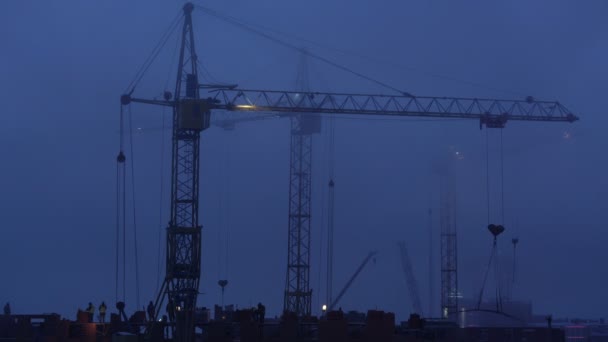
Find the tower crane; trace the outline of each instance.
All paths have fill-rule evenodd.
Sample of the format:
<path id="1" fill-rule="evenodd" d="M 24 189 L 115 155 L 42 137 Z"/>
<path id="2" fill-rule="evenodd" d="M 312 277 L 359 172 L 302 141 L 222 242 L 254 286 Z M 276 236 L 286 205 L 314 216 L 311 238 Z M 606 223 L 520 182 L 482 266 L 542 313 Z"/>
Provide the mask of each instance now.
<path id="1" fill-rule="evenodd" d="M 313 134 L 320 133 L 321 127 L 321 116 L 308 113 L 296 113 L 290 116 L 290 147 L 289 170 L 288 215 L 288 245 L 287 266 L 283 312 L 296 312 L 300 316 L 311 316 L 312 290 L 310 286 L 310 242 L 311 238 L 310 231 L 312 215 L 312 172 Z M 309 91 L 307 63 L 307 54 L 302 53 L 299 65 L 296 84 L 299 92 Z"/>
<path id="2" fill-rule="evenodd" d="M 120 97 L 121 107 L 136 103 L 165 106 L 172 108 L 172 162 L 170 216 L 166 238 L 166 262 L 165 277 L 157 297 L 155 306 L 158 316 L 163 300 L 167 298 L 175 314 L 173 318 L 174 340 L 179 341 L 192 341 L 194 337 L 194 316 L 201 274 L 201 227 L 199 219 L 199 189 L 200 133 L 210 126 L 211 113 L 219 110 L 249 112 L 274 112 L 300 114 L 304 117 L 317 114 L 444 118 L 459 118 L 479 121 L 479 127 L 504 128 L 507 121 L 575 122 L 578 118 L 557 101 L 539 101 L 530 97 L 523 100 L 510 100 L 440 97 L 420 97 L 405 93 L 398 95 L 386 95 L 256 90 L 247 90 L 232 86 L 216 86 L 200 85 L 198 77 L 198 56 L 196 52 L 192 21 L 193 3 L 186 3 L 183 7 L 184 17 L 174 93 L 166 92 L 163 99 L 149 99 L 133 96 L 134 88 Z M 297 231 L 297 243 L 289 244 L 289 253 L 301 258 L 307 251 L 311 240 L 301 231 Z M 301 282 L 287 295 L 302 302 L 308 294 L 308 283 Z M 201 96 L 201 90 L 209 91 L 207 97 Z M 118 158 L 124 162 L 122 150 Z M 301 310 L 298 315 L 305 314 Z"/>
<path id="3" fill-rule="evenodd" d="M 441 314 L 443 318 L 452 320 L 456 319 L 458 304 L 458 287 L 457 236 L 456 213 L 456 181 L 454 173 L 455 161 L 458 155 L 450 153 L 447 162 L 441 163 L 444 166 L 439 166 L 440 190 L 440 205 L 439 209 L 440 221 L 440 244 L 441 286 Z"/>

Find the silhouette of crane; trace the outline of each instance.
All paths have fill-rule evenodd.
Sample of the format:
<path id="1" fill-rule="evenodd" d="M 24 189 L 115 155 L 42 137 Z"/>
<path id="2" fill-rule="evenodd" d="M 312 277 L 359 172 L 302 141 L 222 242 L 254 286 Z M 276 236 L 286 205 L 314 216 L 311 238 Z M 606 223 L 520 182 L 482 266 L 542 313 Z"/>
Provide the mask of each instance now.
<path id="1" fill-rule="evenodd" d="M 404 241 L 398 243 L 400 251 L 402 268 L 405 276 L 409 292 L 413 310 L 415 314 L 423 315 L 422 307 L 418 289 L 418 284 L 415 277 L 409 256 L 406 244 Z"/>
<path id="2" fill-rule="evenodd" d="M 480 127 L 503 128 L 508 121 L 575 122 L 578 118 L 557 101 L 539 101 L 531 97 L 521 100 L 509 100 L 441 97 L 421 97 L 402 92 L 398 95 L 385 95 L 291 91 L 253 90 L 240 89 L 235 85 L 203 85 L 199 83 L 198 70 L 198 56 L 196 52 L 192 20 L 193 4 L 188 2 L 183 7 L 183 22 L 174 92 L 165 92 L 163 99 L 149 99 L 134 97 L 135 85 L 131 86 L 121 98 L 121 113 L 124 106 L 135 103 L 166 106 L 172 109 L 172 162 L 170 218 L 167 230 L 165 278 L 158 294 L 155 307 L 157 316 L 165 297 L 175 306 L 174 341 L 192 341 L 194 337 L 194 316 L 201 274 L 201 226 L 199 220 L 199 189 L 200 133 L 210 127 L 211 111 L 272 112 L 299 114 L 303 117 L 320 114 L 442 118 L 456 118 L 477 120 Z M 294 236 L 288 247 L 288 269 L 286 301 L 303 303 L 310 298 L 308 278 L 300 275 L 308 271 L 309 265 L 300 262 L 308 252 L 310 244 L 310 235 L 299 228 L 289 232 Z M 298 316 L 306 315 L 306 305 L 295 305 L 293 309 Z M 124 151 L 120 151 L 118 162 L 124 162 Z M 201 96 L 201 90 L 209 91 L 207 97 Z M 142 72 L 146 71 L 151 62 L 146 62 Z M 288 276 L 294 269 L 298 275 L 294 277 Z M 138 75 L 135 84 L 141 80 Z"/>
<path id="3" fill-rule="evenodd" d="M 359 266 L 345 285 L 341 290 L 333 301 L 329 305 L 329 311 L 333 310 L 338 303 L 354 282 L 366 265 L 377 253 L 376 251 L 370 251 Z"/>

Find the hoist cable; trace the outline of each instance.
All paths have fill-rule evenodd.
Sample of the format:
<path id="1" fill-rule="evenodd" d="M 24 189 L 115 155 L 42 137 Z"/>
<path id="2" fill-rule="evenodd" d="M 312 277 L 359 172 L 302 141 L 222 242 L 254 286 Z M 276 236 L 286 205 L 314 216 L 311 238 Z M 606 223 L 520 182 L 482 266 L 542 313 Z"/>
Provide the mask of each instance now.
<path id="1" fill-rule="evenodd" d="M 503 226 L 505 223 L 505 204 L 504 197 L 505 199 L 504 188 L 504 157 L 503 136 L 503 129 L 500 129 L 500 142 L 501 174 L 501 216 Z"/>
<path id="2" fill-rule="evenodd" d="M 496 309 L 498 312 L 502 312 L 502 301 L 500 287 L 500 270 L 499 265 L 500 267 L 498 256 L 495 257 L 494 263 L 495 285 L 496 285 L 495 294 L 496 305 Z M 494 253 L 497 254 L 498 252 L 496 246 L 495 249 Z"/>
<path id="3" fill-rule="evenodd" d="M 477 309 L 481 309 L 480 308 L 482 302 L 483 296 L 487 279 L 494 257 L 496 245 L 496 240 L 493 245 L 491 253 L 484 276 L 477 304 Z"/>
<path id="4" fill-rule="evenodd" d="M 231 160 L 231 149 L 230 140 L 226 144 L 225 163 L 226 167 L 225 178 L 225 192 L 226 196 L 224 197 L 225 201 L 224 205 L 225 205 L 226 214 L 225 221 L 225 230 L 226 236 L 224 252 L 225 253 L 224 262 L 224 280 L 228 275 L 228 263 L 229 249 L 230 239 L 231 219 L 230 202 L 230 182 Z"/>
<path id="5" fill-rule="evenodd" d="M 126 175 L 124 163 L 123 164 L 121 175 L 122 181 L 122 190 L 121 188 L 122 196 L 122 217 L 123 249 L 123 263 L 122 267 L 123 271 L 123 285 L 122 283 L 123 291 L 123 303 L 126 299 L 126 185 Z"/>
<path id="6" fill-rule="evenodd" d="M 487 218 L 487 223 L 489 226 L 490 222 L 490 187 L 489 166 L 489 144 L 488 129 L 486 129 L 486 139 L 485 143 L 486 155 L 486 196 Z"/>
<path id="7" fill-rule="evenodd" d="M 120 297 L 119 293 L 120 273 L 120 234 L 122 228 L 123 241 L 122 252 L 123 260 L 122 267 L 123 273 L 122 296 L 123 302 L 125 294 L 126 265 L 125 226 L 126 228 L 125 213 L 125 198 L 126 194 L 125 189 L 125 174 L 124 139 L 124 108 L 121 104 L 120 108 L 119 127 L 119 154 L 117 158 L 116 189 L 116 254 L 115 277 L 115 298 L 118 303 Z"/>
<path id="8" fill-rule="evenodd" d="M 115 263 L 116 261 L 115 268 L 115 301 L 118 302 L 119 272 L 119 249 L 120 237 L 119 239 L 120 233 L 120 162 L 117 161 L 116 174 L 116 229 L 115 246 L 116 256 Z"/>
<path id="9" fill-rule="evenodd" d="M 163 209 L 164 187 L 164 170 L 163 170 L 165 155 L 165 129 L 166 123 L 165 116 L 166 108 L 164 106 L 161 114 L 162 124 L 161 134 L 160 153 L 160 180 L 159 213 L 159 228 L 157 262 L 157 276 L 156 293 L 158 293 L 160 288 L 161 269 L 162 257 L 162 250 L 161 243 L 162 239 L 163 223 Z"/>
<path id="10" fill-rule="evenodd" d="M 136 307 L 139 308 L 140 306 L 140 285 L 139 278 L 138 255 L 138 246 L 137 231 L 136 208 L 136 193 L 134 157 L 133 129 L 131 105 L 129 106 L 129 135 L 130 151 L 131 181 L 132 199 L 133 221 L 134 246 L 135 276 L 136 300 Z"/>

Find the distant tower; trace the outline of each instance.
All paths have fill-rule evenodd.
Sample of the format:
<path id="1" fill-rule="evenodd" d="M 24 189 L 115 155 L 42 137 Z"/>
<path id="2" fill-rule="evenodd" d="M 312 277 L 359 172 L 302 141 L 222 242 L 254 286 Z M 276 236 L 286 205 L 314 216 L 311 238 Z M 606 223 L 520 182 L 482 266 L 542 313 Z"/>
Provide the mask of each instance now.
<path id="1" fill-rule="evenodd" d="M 433 209 L 429 208 L 428 213 L 428 219 L 429 241 L 429 264 L 428 268 L 429 282 L 428 305 L 429 305 L 427 313 L 428 317 L 433 317 L 433 313 L 435 308 L 435 272 L 436 272 L 434 260 L 434 249 L 433 247 L 435 242 L 433 238 L 434 234 L 433 229 L 432 210 Z"/>
<path id="2" fill-rule="evenodd" d="M 327 305 L 331 305 L 333 302 L 333 258 L 334 236 L 334 190 L 335 184 L 333 178 L 333 171 L 330 171 L 330 177 L 328 195 L 328 230 L 327 253 L 327 275 L 326 294 L 327 296 L 326 301 Z M 331 120 L 330 127 L 333 127 L 333 117 L 329 120 Z M 333 161 L 330 161 L 330 164 L 333 164 Z M 329 148 L 333 151 L 333 147 Z"/>
<path id="3" fill-rule="evenodd" d="M 440 212 L 441 268 L 441 313 L 443 318 L 457 320 L 458 296 L 457 253 L 456 201 L 455 188 L 455 177 L 453 171 L 454 161 L 460 159 L 460 155 L 457 151 L 455 155 L 451 153 L 446 164 L 445 164 L 440 173 Z"/>
<path id="4" fill-rule="evenodd" d="M 284 296 L 284 311 L 292 312 L 300 317 L 311 316 L 311 302 L 312 292 L 309 281 L 310 267 L 310 242 L 312 174 L 312 135 L 320 132 L 321 126 L 320 116 L 309 113 L 303 113 L 291 116 L 289 197 L 288 202 L 289 213 L 288 228 L 288 253 L 286 282 Z M 298 72 L 297 83 L 298 91 L 304 92 L 309 91 L 307 69 L 306 53 L 303 53 Z M 297 97 L 292 101 L 299 101 Z"/>

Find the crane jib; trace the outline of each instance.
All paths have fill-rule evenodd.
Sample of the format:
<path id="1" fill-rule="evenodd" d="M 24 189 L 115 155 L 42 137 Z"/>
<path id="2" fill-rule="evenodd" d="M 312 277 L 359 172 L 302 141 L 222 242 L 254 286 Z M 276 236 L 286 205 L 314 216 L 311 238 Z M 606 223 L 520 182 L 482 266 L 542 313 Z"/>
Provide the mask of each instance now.
<path id="1" fill-rule="evenodd" d="M 508 121 L 576 122 L 579 118 L 557 101 L 539 101 L 528 98 L 524 100 L 510 100 L 467 98 L 396 96 L 360 94 L 309 92 L 305 93 L 258 90 L 218 89 L 215 94 L 213 107 L 230 111 L 311 113 L 330 114 L 347 114 L 441 118 L 451 118 L 474 119 L 479 120 L 481 126 L 485 126 L 489 128 L 503 128 Z"/>
<path id="2" fill-rule="evenodd" d="M 503 128 L 508 121 L 576 122 L 579 118 L 558 102 L 544 101 L 511 100 L 434 97 L 419 97 L 355 94 L 335 93 L 307 93 L 227 89 L 215 90 L 215 96 L 202 99 L 183 99 L 179 101 L 138 99 L 125 94 L 121 98 L 121 103 L 125 105 L 133 102 L 162 105 L 179 108 L 184 128 L 203 130 L 210 126 L 210 111 L 214 109 L 245 112 L 271 112 L 294 113 L 339 114 L 381 116 L 423 117 L 430 118 L 454 118 L 479 120 L 480 127 L 495 128 Z"/>

